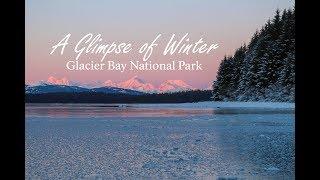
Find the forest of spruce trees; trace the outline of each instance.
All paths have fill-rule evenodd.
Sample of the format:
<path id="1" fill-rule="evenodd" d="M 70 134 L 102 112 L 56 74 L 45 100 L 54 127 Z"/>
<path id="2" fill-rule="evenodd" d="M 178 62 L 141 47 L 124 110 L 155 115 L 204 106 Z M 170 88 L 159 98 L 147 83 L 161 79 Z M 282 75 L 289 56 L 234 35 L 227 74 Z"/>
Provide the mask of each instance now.
<path id="1" fill-rule="evenodd" d="M 221 63 L 218 71 L 216 81 L 213 82 L 213 100 L 218 101 L 273 101 L 294 102 L 295 86 L 295 10 L 288 9 L 281 12 L 277 9 L 275 16 L 264 25 L 261 30 L 256 32 L 248 45 L 244 45 L 235 51 L 234 55 L 230 57 L 225 57 Z"/>

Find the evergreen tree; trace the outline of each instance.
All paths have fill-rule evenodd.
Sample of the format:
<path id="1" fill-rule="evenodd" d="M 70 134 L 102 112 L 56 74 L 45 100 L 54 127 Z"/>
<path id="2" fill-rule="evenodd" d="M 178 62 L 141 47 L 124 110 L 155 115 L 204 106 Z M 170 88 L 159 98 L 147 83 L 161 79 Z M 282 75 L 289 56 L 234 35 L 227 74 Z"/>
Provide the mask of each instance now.
<path id="1" fill-rule="evenodd" d="M 250 43 L 237 49 L 232 57 L 225 57 L 221 63 L 218 72 L 216 81 L 213 84 L 213 100 L 241 100 L 245 101 L 252 100 L 263 100 L 286 101 L 294 101 L 295 77 L 295 10 L 288 9 L 281 12 L 277 10 L 274 17 L 263 26 L 260 31 L 256 31 L 252 37 Z"/>

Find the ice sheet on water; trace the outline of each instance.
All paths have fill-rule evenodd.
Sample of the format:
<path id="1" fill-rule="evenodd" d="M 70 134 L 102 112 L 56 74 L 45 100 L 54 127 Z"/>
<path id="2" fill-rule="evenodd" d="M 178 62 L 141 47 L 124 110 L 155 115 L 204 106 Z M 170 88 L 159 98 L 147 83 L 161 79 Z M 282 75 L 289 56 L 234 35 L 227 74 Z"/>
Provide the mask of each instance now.
<path id="1" fill-rule="evenodd" d="M 26 179 L 38 178 L 43 179 L 133 179 L 215 179 L 220 178 L 271 179 L 294 178 L 294 113 L 276 113 L 272 112 L 261 114 L 223 114 L 203 113 L 191 115 L 186 113 L 179 116 L 164 116 L 160 115 L 143 117 L 139 116 L 119 117 L 107 116 L 97 117 L 85 116 L 49 117 L 32 114 L 26 117 Z"/>

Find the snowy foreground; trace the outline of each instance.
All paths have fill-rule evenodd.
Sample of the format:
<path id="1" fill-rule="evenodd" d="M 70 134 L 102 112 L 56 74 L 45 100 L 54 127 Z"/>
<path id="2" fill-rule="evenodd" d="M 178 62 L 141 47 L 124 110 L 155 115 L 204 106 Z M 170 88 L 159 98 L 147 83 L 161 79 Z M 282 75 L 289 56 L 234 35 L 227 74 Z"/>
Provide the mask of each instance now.
<path id="1" fill-rule="evenodd" d="M 294 104 L 286 103 L 236 103 L 205 102 L 201 103 L 169 104 L 137 104 L 114 106 L 98 104 L 67 105 L 55 104 L 26 104 L 26 179 L 221 179 L 225 178 L 242 179 L 294 179 L 295 156 L 294 135 Z"/>

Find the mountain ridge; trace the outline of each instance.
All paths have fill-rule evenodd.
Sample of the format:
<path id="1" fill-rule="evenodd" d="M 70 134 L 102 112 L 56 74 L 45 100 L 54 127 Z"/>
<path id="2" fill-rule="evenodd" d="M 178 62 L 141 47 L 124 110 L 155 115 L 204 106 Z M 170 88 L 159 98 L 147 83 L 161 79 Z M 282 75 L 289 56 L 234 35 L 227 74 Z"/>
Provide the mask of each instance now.
<path id="1" fill-rule="evenodd" d="M 25 85 L 25 93 L 28 94 L 37 94 L 56 93 L 84 93 L 82 92 L 91 93 L 96 93 L 115 94 L 121 94 L 136 95 L 140 95 L 144 94 L 143 92 L 127 89 L 120 88 L 114 87 L 106 87 L 90 88 L 92 89 L 76 86 L 63 85 L 45 84 L 42 84 L 34 86 Z"/>
<path id="2" fill-rule="evenodd" d="M 175 92 L 182 91 L 193 90 L 196 89 L 182 80 L 167 80 L 163 82 L 158 86 L 157 87 L 152 84 L 153 83 L 147 82 L 137 76 L 134 76 L 128 80 L 117 83 L 112 81 L 113 80 L 107 80 L 103 82 L 102 81 L 98 81 L 86 83 L 82 83 L 78 82 L 70 81 L 65 77 L 61 78 L 61 79 L 50 76 L 47 81 L 41 81 L 38 83 L 32 86 L 33 85 L 28 85 L 30 89 L 30 87 L 44 85 L 55 85 L 72 86 L 76 86 L 80 88 L 85 88 L 89 89 L 107 87 L 112 87 L 116 88 L 133 90 L 138 91 L 151 93 L 164 92 Z"/>

